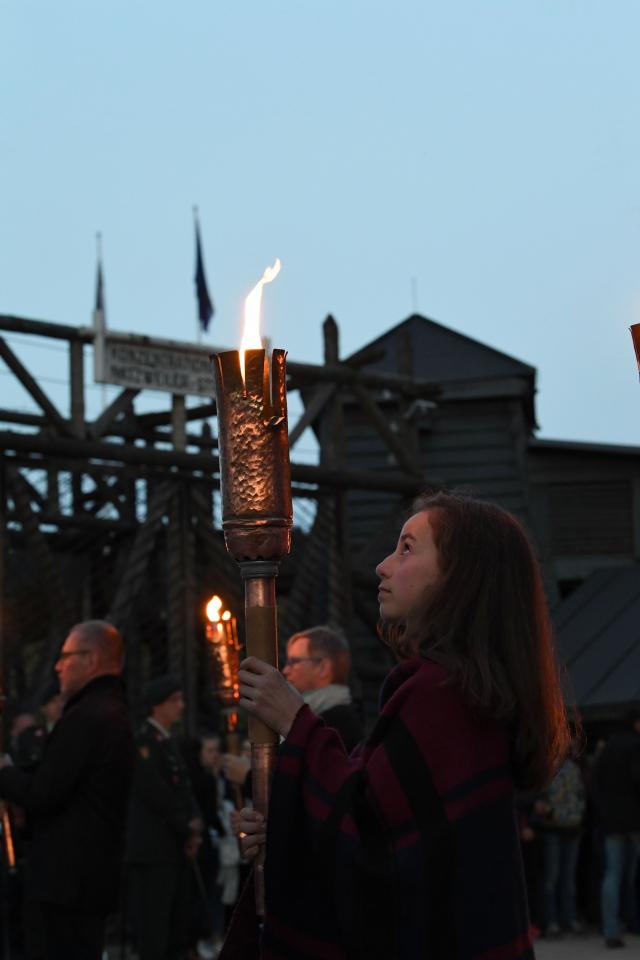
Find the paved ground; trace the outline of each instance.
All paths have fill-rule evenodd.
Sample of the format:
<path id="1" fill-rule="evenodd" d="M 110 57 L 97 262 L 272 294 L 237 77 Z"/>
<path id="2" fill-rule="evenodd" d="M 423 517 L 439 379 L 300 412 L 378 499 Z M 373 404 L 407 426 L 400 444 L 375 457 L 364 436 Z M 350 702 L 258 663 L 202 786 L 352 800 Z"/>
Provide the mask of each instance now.
<path id="1" fill-rule="evenodd" d="M 602 960 L 616 958 L 620 960 L 640 960 L 640 935 L 624 935 L 626 948 L 615 950 L 607 949 L 602 938 L 594 933 L 590 935 L 580 937 L 574 936 L 548 940 L 543 938 L 536 940 L 535 949 L 537 960 Z"/>
<path id="2" fill-rule="evenodd" d="M 625 935 L 626 948 L 617 950 L 606 949 L 602 938 L 592 932 L 589 936 L 568 936 L 561 938 L 548 940 L 543 938 L 536 940 L 535 951 L 537 960 L 606 960 L 640 960 L 640 935 Z M 121 953 L 118 947 L 110 947 L 108 953 L 109 960 L 121 960 Z M 137 955 L 127 948 L 125 955 L 126 960 L 137 960 Z"/>

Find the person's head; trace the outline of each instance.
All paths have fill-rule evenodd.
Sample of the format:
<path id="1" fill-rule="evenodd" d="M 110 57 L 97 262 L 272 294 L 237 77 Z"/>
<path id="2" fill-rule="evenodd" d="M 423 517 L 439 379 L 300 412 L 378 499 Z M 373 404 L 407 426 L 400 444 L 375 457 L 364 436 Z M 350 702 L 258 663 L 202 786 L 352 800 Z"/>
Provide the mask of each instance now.
<path id="1" fill-rule="evenodd" d="M 378 565 L 380 613 L 385 637 L 400 656 L 424 654 L 444 665 L 459 684 L 468 703 L 482 712 L 507 723 L 512 731 L 516 764 L 522 785 L 541 786 L 548 780 L 566 754 L 570 740 L 545 597 L 539 568 L 529 541 L 517 519 L 498 506 L 461 495 L 441 493 L 421 498 L 403 527 L 395 551 Z"/>
<path id="2" fill-rule="evenodd" d="M 64 642 L 55 667 L 58 678 L 62 697 L 67 700 L 78 692 L 92 680 L 99 676 L 110 674 L 119 675 L 122 670 L 124 651 L 123 641 L 120 633 L 113 625 L 105 621 L 93 620 L 79 623 L 72 627 Z"/>
<path id="3" fill-rule="evenodd" d="M 179 722 L 184 711 L 184 702 L 180 680 L 175 675 L 166 674 L 155 678 L 148 682 L 144 690 L 144 697 L 150 717 L 167 731 Z"/>
<path id="4" fill-rule="evenodd" d="M 206 733 L 200 736 L 199 741 L 199 759 L 201 767 L 208 772 L 217 775 L 220 769 L 222 757 L 220 747 L 220 739 L 216 734 Z"/>
<path id="5" fill-rule="evenodd" d="M 317 626 L 295 634 L 289 640 L 287 646 L 287 656 L 283 669 L 283 674 L 298 691 L 302 693 L 325 687 L 331 684 L 347 684 L 350 666 L 350 654 L 348 644 L 344 636 L 338 631 L 327 626 Z"/>

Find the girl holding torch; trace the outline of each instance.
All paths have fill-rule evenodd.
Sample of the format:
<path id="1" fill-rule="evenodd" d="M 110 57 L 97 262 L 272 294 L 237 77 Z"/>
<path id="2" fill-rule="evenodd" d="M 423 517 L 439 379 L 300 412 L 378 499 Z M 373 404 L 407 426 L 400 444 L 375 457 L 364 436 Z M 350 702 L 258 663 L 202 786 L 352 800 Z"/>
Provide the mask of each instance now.
<path id="1" fill-rule="evenodd" d="M 514 803 L 515 788 L 538 789 L 548 782 L 569 746 L 569 736 L 540 573 L 531 547 L 517 519 L 495 505 L 441 492 L 422 499 L 402 529 L 395 551 L 377 566 L 382 633 L 400 660 L 382 685 L 380 718 L 367 740 L 349 756 L 336 734 L 314 715 L 276 669 L 249 657 L 240 669 L 240 704 L 283 736 L 275 772 L 267 829 L 259 814 L 245 810 L 240 824 L 245 852 L 251 856 L 266 842 L 266 912 L 262 929 L 254 918 L 252 889 L 243 895 L 221 957 L 298 958 L 348 960 L 361 957 L 406 960 L 526 960 L 533 957 Z"/>

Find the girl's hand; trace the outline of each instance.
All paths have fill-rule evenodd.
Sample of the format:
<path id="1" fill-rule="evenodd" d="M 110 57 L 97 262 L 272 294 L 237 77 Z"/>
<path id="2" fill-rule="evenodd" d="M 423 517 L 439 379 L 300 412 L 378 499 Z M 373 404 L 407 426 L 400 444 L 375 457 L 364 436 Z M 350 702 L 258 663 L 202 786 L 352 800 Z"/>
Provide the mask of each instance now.
<path id="1" fill-rule="evenodd" d="M 266 832 L 264 816 L 257 811 L 250 808 L 244 808 L 239 811 L 233 811 L 231 815 L 232 830 L 239 839 L 240 849 L 243 857 L 248 859 L 257 856 L 261 846 L 266 842 Z"/>
<path id="2" fill-rule="evenodd" d="M 239 704 L 262 721 L 273 730 L 286 737 L 298 712 L 304 703 L 302 697 L 288 682 L 276 668 L 254 657 L 249 657 L 240 664 L 239 674 L 240 696 Z"/>

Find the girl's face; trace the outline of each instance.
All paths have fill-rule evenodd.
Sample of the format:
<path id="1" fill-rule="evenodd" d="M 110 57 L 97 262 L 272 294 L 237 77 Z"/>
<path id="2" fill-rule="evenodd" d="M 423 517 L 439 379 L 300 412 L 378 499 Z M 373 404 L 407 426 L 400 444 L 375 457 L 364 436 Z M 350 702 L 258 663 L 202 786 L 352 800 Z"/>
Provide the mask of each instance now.
<path id="1" fill-rule="evenodd" d="M 440 577 L 439 559 L 432 532 L 428 511 L 421 511 L 410 518 L 403 526 L 395 551 L 377 566 L 376 573 L 380 579 L 378 595 L 380 615 L 384 621 L 393 621 L 406 618 L 420 604 L 426 588 L 437 583 Z"/>

